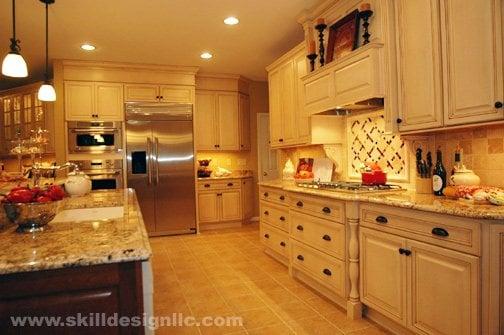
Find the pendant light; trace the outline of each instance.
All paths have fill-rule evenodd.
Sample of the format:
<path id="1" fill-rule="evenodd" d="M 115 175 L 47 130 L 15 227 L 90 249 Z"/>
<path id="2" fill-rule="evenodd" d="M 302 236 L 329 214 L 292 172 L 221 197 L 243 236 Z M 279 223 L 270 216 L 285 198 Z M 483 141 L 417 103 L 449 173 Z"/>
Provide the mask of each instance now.
<path id="1" fill-rule="evenodd" d="M 43 85 L 39 88 L 38 95 L 38 99 L 41 101 L 56 101 L 56 93 L 54 88 L 51 84 L 49 80 L 48 65 L 48 8 L 49 4 L 55 3 L 55 0 L 39 0 L 43 3 L 45 3 L 45 8 L 46 30 L 46 34 L 45 55 L 46 59 L 45 60 L 45 73 L 44 75 L 45 79 Z"/>
<path id="2" fill-rule="evenodd" d="M 15 12 L 15 0 L 12 0 L 12 9 L 13 31 L 13 36 L 10 40 L 11 42 L 10 47 L 10 51 L 3 60 L 2 67 L 2 74 L 9 77 L 15 77 L 19 78 L 28 76 L 27 64 L 23 58 L 20 54 L 20 49 L 19 45 L 20 41 L 16 37 Z"/>

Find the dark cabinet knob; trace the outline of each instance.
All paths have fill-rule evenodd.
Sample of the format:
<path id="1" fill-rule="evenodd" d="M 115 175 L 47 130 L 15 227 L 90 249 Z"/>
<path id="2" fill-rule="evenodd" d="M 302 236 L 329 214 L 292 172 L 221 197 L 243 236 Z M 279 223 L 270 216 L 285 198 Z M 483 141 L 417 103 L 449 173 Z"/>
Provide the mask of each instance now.
<path id="1" fill-rule="evenodd" d="M 503 107 L 503 103 L 500 101 L 496 101 L 494 107 L 495 105 L 495 108 L 499 109 Z"/>
<path id="2" fill-rule="evenodd" d="M 432 234 L 437 236 L 444 237 L 448 237 L 449 235 L 448 231 L 442 228 L 436 227 L 432 229 Z"/>
<path id="3" fill-rule="evenodd" d="M 284 140 L 283 139 L 279 139 L 279 142 L 283 142 Z"/>
<path id="4" fill-rule="evenodd" d="M 296 207 L 303 207 L 303 202 L 299 201 L 298 201 L 296 205 L 298 206 Z"/>
<path id="5" fill-rule="evenodd" d="M 324 207 L 322 210 L 324 213 L 329 214 L 331 213 L 331 209 L 328 207 Z"/>
<path id="6" fill-rule="evenodd" d="M 218 147 L 216 143 L 214 146 L 216 149 Z"/>
<path id="7" fill-rule="evenodd" d="M 262 194 L 265 196 L 263 197 L 267 197 L 270 195 L 268 194 L 270 193 L 266 192 Z"/>
<path id="8" fill-rule="evenodd" d="M 283 216 L 282 215 L 279 219 L 281 220 L 279 221 L 285 221 L 285 217 Z"/>
<path id="9" fill-rule="evenodd" d="M 158 98 L 162 99 L 165 97 L 161 96 Z"/>
<path id="10" fill-rule="evenodd" d="M 399 250 L 399 254 L 404 254 L 405 249 L 401 248 L 399 248 L 398 252 Z"/>
<path id="11" fill-rule="evenodd" d="M 222 196 L 222 193 L 217 193 L 217 196 Z"/>
<path id="12" fill-rule="evenodd" d="M 396 121 L 397 124 L 400 124 L 404 121 L 400 118 L 397 118 Z"/>
<path id="13" fill-rule="evenodd" d="M 327 235 L 325 235 L 321 238 L 326 241 L 331 241 L 331 237 L 330 236 L 326 234 Z"/>
<path id="14" fill-rule="evenodd" d="M 302 255 L 298 255 L 297 258 L 298 260 L 303 261 L 304 261 L 304 257 Z"/>
<path id="15" fill-rule="evenodd" d="M 324 274 L 328 276 L 331 276 L 332 274 L 332 272 L 328 269 L 327 268 L 322 271 L 323 273 Z"/>
<path id="16" fill-rule="evenodd" d="M 264 234 L 264 237 L 268 239 L 269 239 L 269 234 Z"/>
<path id="17" fill-rule="evenodd" d="M 405 256 L 410 256 L 412 252 L 411 251 L 407 249 L 399 248 L 399 253 L 402 254 L 407 255 Z"/>
<path id="18" fill-rule="evenodd" d="M 388 219 L 386 217 L 382 216 L 377 216 L 379 217 L 375 217 L 377 218 L 375 219 L 377 223 L 384 224 L 388 223 Z"/>
<path id="19" fill-rule="evenodd" d="M 283 201 L 284 199 L 285 201 L 285 197 L 282 195 L 278 198 Z"/>
<path id="20" fill-rule="evenodd" d="M 233 183 L 228 183 L 227 186 L 230 187 L 234 185 Z"/>
<path id="21" fill-rule="evenodd" d="M 286 243 L 282 241 L 281 243 L 280 241 L 280 246 L 285 247 L 286 245 Z"/>
<path id="22" fill-rule="evenodd" d="M 305 230 L 304 229 L 302 225 L 298 225 L 296 228 L 297 230 L 301 231 Z"/>
<path id="23" fill-rule="evenodd" d="M 264 211 L 264 215 L 269 215 L 269 212 L 268 211 Z"/>
<path id="24" fill-rule="evenodd" d="M 210 184 L 204 184 L 204 185 L 205 188 L 209 188 L 210 186 Z"/>

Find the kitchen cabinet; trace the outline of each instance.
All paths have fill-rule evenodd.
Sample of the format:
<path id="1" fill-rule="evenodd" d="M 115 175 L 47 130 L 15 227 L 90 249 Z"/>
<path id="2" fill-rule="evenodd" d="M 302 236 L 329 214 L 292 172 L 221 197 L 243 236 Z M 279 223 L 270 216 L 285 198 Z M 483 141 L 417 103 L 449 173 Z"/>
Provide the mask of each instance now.
<path id="1" fill-rule="evenodd" d="M 431 0 L 427 1 L 395 1 L 397 51 L 399 91 L 398 97 L 399 109 L 397 120 L 399 132 L 430 130 L 434 128 L 446 128 L 457 125 L 465 125 L 502 120 L 504 116 L 502 105 L 504 95 L 502 57 L 502 2 L 497 0 L 472 1 L 468 0 L 457 1 L 451 0 L 441 1 Z"/>
<path id="2" fill-rule="evenodd" d="M 217 194 L 221 196 L 221 221 L 233 221 L 242 219 L 241 212 L 241 190 L 227 190 Z"/>
<path id="3" fill-rule="evenodd" d="M 489 233 L 489 261 L 482 277 L 483 291 L 483 319 L 482 334 L 504 334 L 504 245 L 504 225 L 498 223 L 490 226 Z M 487 283 L 487 287 L 483 286 Z"/>
<path id="4" fill-rule="evenodd" d="M 193 103 L 194 87 L 181 85 L 164 85 L 142 84 L 126 84 L 124 88 L 125 100 L 129 102 L 160 102 L 183 103 Z"/>
<path id="5" fill-rule="evenodd" d="M 243 216 L 244 220 L 248 220 L 254 216 L 254 189 L 255 187 L 253 178 L 243 178 L 242 181 L 242 200 Z"/>
<path id="6" fill-rule="evenodd" d="M 210 192 L 198 193 L 198 206 L 199 222 L 219 222 L 219 200 L 218 193 Z"/>
<path id="7" fill-rule="evenodd" d="M 124 119 L 123 92 L 123 85 L 119 83 L 84 82 L 76 81 L 65 81 L 64 85 L 65 95 L 64 100 L 66 120 L 71 121 L 88 121 L 92 120 L 115 121 L 120 121 Z"/>
<path id="8" fill-rule="evenodd" d="M 224 92 L 201 90 L 196 91 L 196 107 L 195 118 L 196 150 L 229 151 L 250 150 L 250 144 L 249 115 L 249 102 L 248 97 L 242 97 L 238 92 Z"/>

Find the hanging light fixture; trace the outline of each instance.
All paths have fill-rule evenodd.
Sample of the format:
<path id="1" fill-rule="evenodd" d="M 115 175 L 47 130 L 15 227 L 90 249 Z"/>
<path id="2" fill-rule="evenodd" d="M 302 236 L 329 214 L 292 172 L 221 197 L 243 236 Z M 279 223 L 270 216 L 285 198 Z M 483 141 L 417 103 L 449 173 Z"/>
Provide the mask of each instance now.
<path id="1" fill-rule="evenodd" d="M 13 31 L 13 36 L 10 40 L 11 42 L 10 47 L 10 51 L 3 60 L 2 67 L 2 74 L 9 77 L 15 77 L 19 78 L 28 76 L 27 64 L 23 58 L 20 54 L 20 49 L 19 45 L 20 41 L 16 37 L 15 12 L 15 0 L 12 0 L 12 9 Z"/>
<path id="2" fill-rule="evenodd" d="M 56 0 L 39 0 L 43 3 L 45 3 L 45 7 L 46 29 L 46 34 L 45 57 L 46 57 L 45 64 L 45 73 L 44 75 L 45 79 L 43 85 L 39 88 L 38 95 L 38 99 L 41 101 L 56 101 L 56 93 L 54 88 L 51 84 L 49 80 L 48 63 L 48 8 L 49 4 L 53 4 Z"/>

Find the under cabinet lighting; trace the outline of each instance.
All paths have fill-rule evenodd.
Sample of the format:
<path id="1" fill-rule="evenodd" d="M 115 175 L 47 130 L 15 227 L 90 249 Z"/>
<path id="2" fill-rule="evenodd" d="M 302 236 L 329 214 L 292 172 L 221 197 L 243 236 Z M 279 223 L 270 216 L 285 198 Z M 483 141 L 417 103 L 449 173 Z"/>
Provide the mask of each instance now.
<path id="1" fill-rule="evenodd" d="M 235 17 L 231 16 L 224 19 L 224 23 L 227 25 L 235 25 L 239 23 L 239 20 Z"/>
<path id="2" fill-rule="evenodd" d="M 93 45 L 89 44 L 86 43 L 81 45 L 81 49 L 85 50 L 86 51 L 93 51 L 97 48 Z"/>

